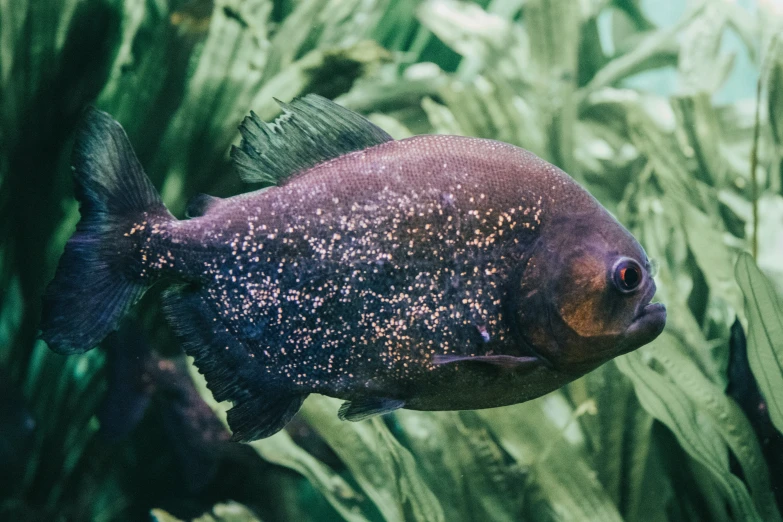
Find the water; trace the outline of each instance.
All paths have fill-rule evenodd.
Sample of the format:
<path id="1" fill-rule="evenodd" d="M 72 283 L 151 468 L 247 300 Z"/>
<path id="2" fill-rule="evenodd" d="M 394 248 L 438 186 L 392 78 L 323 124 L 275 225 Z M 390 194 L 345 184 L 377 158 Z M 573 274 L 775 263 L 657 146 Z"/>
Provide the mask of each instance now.
<path id="1" fill-rule="evenodd" d="M 781 235 L 783 123 L 783 46 L 770 43 L 783 26 L 780 1 L 618 2 L 539 0 L 466 3 L 367 0 L 211 1 L 21 0 L 0 5 L 0 460 L 0 520 L 170 520 L 435 521 L 779 520 L 783 499 L 783 340 Z M 173 212 L 183 218 L 187 199 L 200 192 L 224 197 L 259 188 L 241 183 L 226 153 L 238 140 L 237 125 L 250 109 L 267 121 L 278 113 L 275 97 L 286 101 L 313 91 L 363 114 L 397 138 L 428 132 L 498 139 L 527 149 L 566 170 L 632 231 L 657 265 L 658 298 L 670 312 L 665 332 L 651 344 L 612 361 L 559 390 L 530 402 L 497 409 L 454 412 L 400 411 L 358 423 L 339 421 L 337 400 L 313 395 L 283 433 L 246 445 L 230 443 L 223 421 L 228 404 L 216 404 L 163 318 L 157 286 L 135 307 L 118 334 L 82 356 L 61 357 L 36 338 L 42 294 L 79 217 L 68 167 L 74 129 L 85 105 L 94 104 L 122 123 L 147 172 Z M 750 176 L 759 72 L 762 78 L 756 180 Z M 753 196 L 758 193 L 758 224 L 754 223 Z"/>

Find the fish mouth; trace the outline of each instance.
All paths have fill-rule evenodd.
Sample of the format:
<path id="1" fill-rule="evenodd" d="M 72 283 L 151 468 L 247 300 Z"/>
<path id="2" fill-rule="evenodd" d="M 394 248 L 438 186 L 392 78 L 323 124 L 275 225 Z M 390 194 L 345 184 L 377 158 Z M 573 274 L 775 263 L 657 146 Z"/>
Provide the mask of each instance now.
<path id="1" fill-rule="evenodd" d="M 667 318 L 667 312 L 664 303 L 649 303 L 642 307 L 626 331 L 623 354 L 629 352 L 651 342 L 661 334 L 665 326 Z"/>

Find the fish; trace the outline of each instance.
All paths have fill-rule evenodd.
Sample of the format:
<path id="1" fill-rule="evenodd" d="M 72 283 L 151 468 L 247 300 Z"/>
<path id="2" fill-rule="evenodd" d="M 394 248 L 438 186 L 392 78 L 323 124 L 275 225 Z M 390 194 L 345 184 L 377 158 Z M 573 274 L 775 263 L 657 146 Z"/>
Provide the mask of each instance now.
<path id="1" fill-rule="evenodd" d="M 169 284 L 162 297 L 164 313 L 216 399 L 233 403 L 226 417 L 234 441 L 245 442 L 271 436 L 287 424 L 312 392 L 344 400 L 337 413 L 341 420 L 358 421 L 404 408 L 423 411 L 481 409 L 515 404 L 539 397 L 656 338 L 666 325 L 666 306 L 652 302 L 656 289 L 649 257 L 635 238 L 593 196 L 559 168 L 516 146 L 492 140 L 458 136 L 424 135 L 396 140 L 364 117 L 325 98 L 312 94 L 281 104 L 282 114 L 269 124 L 252 112 L 240 123 L 241 142 L 230 149 L 234 167 L 244 181 L 270 185 L 258 190 L 226 198 L 198 194 L 188 205 L 185 220 L 173 217 L 143 170 L 121 125 L 96 108 L 87 111 L 75 137 L 72 170 L 81 217 L 43 297 L 40 337 L 58 354 L 80 354 L 99 343 L 153 283 Z"/>
<path id="2" fill-rule="evenodd" d="M 149 410 L 161 420 L 165 438 L 164 443 L 170 445 L 180 482 L 188 493 L 200 493 L 214 479 L 222 459 L 226 456 L 229 434 L 208 404 L 203 400 L 190 377 L 184 354 L 164 358 L 153 352 L 137 321 L 125 319 L 116 332 L 109 334 L 102 344 L 107 352 L 107 392 L 97 412 L 102 439 L 110 443 L 118 443 L 129 436 Z"/>

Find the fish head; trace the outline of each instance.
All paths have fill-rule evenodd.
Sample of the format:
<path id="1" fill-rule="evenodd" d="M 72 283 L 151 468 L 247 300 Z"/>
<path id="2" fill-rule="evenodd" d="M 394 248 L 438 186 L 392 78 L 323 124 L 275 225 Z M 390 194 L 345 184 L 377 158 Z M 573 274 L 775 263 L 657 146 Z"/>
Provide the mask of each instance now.
<path id="1" fill-rule="evenodd" d="M 651 263 L 642 247 L 628 231 L 605 211 L 595 213 L 574 215 L 558 219 L 546 225 L 524 271 L 516 318 L 525 341 L 540 358 L 563 371 L 585 372 L 617 356 L 634 350 L 652 341 L 662 332 L 667 317 L 664 304 L 651 302 L 656 290 Z"/>

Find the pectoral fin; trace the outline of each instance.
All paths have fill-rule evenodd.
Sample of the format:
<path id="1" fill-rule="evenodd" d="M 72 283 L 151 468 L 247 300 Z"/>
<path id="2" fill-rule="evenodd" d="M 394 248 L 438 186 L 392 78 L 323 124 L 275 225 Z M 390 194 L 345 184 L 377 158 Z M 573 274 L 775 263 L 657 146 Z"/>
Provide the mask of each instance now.
<path id="1" fill-rule="evenodd" d="M 506 355 L 489 355 L 481 356 L 459 355 L 435 355 L 433 359 L 434 364 L 439 365 L 450 364 L 460 362 L 475 362 L 495 365 L 503 368 L 516 370 L 526 368 L 533 368 L 536 364 L 540 362 L 538 358 L 525 356 L 521 357 Z"/>
<path id="2" fill-rule="evenodd" d="M 401 400 L 390 399 L 386 398 L 368 397 L 344 402 L 339 409 L 338 416 L 341 420 L 356 421 L 360 421 L 376 415 L 382 415 L 403 407 L 406 403 Z"/>

